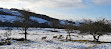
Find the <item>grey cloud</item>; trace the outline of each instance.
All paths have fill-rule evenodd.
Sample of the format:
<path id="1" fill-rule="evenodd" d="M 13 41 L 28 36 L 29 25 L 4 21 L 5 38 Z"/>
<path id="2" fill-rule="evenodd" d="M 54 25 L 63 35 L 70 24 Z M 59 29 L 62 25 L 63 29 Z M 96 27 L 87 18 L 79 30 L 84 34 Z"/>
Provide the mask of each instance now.
<path id="1" fill-rule="evenodd" d="M 4 2 L 8 4 L 12 3 L 10 4 L 14 3 L 15 4 L 20 4 L 27 5 L 23 7 L 27 7 L 29 8 L 38 7 L 42 7 L 55 8 L 79 8 L 87 6 L 82 2 L 84 1 L 81 0 L 0 0 L 0 2 Z"/>
<path id="2" fill-rule="evenodd" d="M 73 8 L 86 6 L 82 3 L 82 0 L 17 0 L 20 1 L 28 2 L 28 4 L 35 6 L 48 7 L 61 8 L 61 7 L 64 8 Z"/>
<path id="3" fill-rule="evenodd" d="M 27 7 L 31 8 L 36 7 L 42 7 L 55 8 L 82 8 L 87 7 L 87 5 L 91 3 L 103 5 L 103 4 L 107 5 L 111 4 L 111 0 L 84 0 L 86 2 L 83 2 L 83 0 L 4 0 L 0 0 L 0 2 L 6 2 L 6 4 L 11 4 L 9 3 L 13 4 L 12 3 L 16 4 L 20 4 L 27 5 L 23 7 Z M 85 4 L 86 3 L 88 4 Z"/>
<path id="4" fill-rule="evenodd" d="M 0 2 L 13 2 L 17 0 L 15 0 L 0 0 Z"/>
<path id="5" fill-rule="evenodd" d="M 95 4 L 106 5 L 111 5 L 111 0 L 90 0 Z"/>

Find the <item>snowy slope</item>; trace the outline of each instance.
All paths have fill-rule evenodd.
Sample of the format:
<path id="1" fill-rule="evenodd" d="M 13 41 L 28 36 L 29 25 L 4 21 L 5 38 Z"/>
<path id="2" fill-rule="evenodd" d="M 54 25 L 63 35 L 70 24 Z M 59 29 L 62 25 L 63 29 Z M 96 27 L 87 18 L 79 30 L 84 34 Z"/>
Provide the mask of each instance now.
<path id="1" fill-rule="evenodd" d="M 1 8 L 0 7 L 0 12 L 4 12 L 7 13 L 12 14 L 12 15 L 0 15 L 0 19 L 2 22 L 6 22 L 7 21 L 13 23 L 11 22 L 15 21 L 16 17 L 18 16 L 22 16 L 22 14 L 21 13 L 17 11 L 13 11 L 9 9 Z M 43 23 L 48 22 L 48 21 L 40 18 L 31 16 L 30 19 L 35 20 L 39 23 Z M 13 15 L 14 15 L 15 16 L 11 16 Z"/>
<path id="2" fill-rule="evenodd" d="M 18 16 L 24 16 L 19 12 L 21 11 L 12 10 L 10 9 L 0 8 L 0 13 L 1 11 L 0 16 L 0 20 L 4 22 L 8 21 L 12 23 L 16 18 Z M 32 12 L 30 12 L 26 11 L 27 14 L 30 14 L 30 19 L 34 21 L 36 21 L 39 23 L 47 23 L 49 26 L 51 22 L 53 20 L 57 20 L 59 19 L 52 18 L 48 16 L 41 14 L 36 14 L 35 12 L 35 14 Z M 59 23 L 64 25 L 65 24 L 65 20 L 60 20 Z M 23 12 L 22 9 L 21 12 Z M 37 22 L 35 22 L 35 23 L 36 23 Z"/>
<path id="3" fill-rule="evenodd" d="M 22 16 L 22 14 L 21 13 L 17 11 L 13 11 L 9 9 L 1 8 L 0 7 L 0 12 L 8 13 L 9 14 L 13 14 L 11 15 L 4 15 L 0 14 L 0 20 L 3 22 L 8 22 L 6 21 L 13 23 L 13 21 L 15 21 L 17 16 Z"/>
<path id="4" fill-rule="evenodd" d="M 16 20 L 16 16 L 4 15 L 0 15 L 0 19 L 2 22 L 6 22 L 7 21 L 12 23 L 12 22 Z"/>
<path id="5" fill-rule="evenodd" d="M 22 16 L 22 14 L 17 11 L 13 11 L 8 9 L 0 9 L 1 12 L 9 13 L 10 14 L 18 16 Z"/>
<path id="6" fill-rule="evenodd" d="M 61 20 L 60 19 L 60 24 L 65 24 L 65 21 Z"/>
<path id="7" fill-rule="evenodd" d="M 11 10 L 10 9 L 0 8 L 0 12 L 8 13 L 9 14 L 13 14 L 11 15 L 4 15 L 0 14 L 0 19 L 2 22 L 6 22 L 7 21 L 13 23 L 11 22 L 15 21 L 17 16 L 23 16 L 20 12 Z M 41 23 L 50 22 L 46 20 L 38 17 L 30 16 L 30 19 L 38 22 L 39 23 Z"/>
<path id="8" fill-rule="evenodd" d="M 36 17 L 32 17 L 34 16 L 30 17 L 30 19 L 37 21 L 39 23 L 44 23 L 49 21 Z"/>

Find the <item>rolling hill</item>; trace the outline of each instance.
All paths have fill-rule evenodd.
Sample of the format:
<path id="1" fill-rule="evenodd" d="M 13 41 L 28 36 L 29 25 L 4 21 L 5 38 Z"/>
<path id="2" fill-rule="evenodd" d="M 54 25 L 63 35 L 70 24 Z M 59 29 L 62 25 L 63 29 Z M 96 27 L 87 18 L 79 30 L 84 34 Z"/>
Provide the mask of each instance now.
<path id="1" fill-rule="evenodd" d="M 4 27 L 7 26 L 11 27 L 10 26 L 12 27 L 16 27 L 17 26 L 16 21 L 17 23 L 17 17 L 23 16 L 22 12 L 23 14 L 23 12 L 30 15 L 30 19 L 32 22 L 32 26 L 30 27 L 51 27 L 50 24 L 51 26 L 51 21 L 58 21 L 61 25 L 65 24 L 65 22 L 66 20 L 61 20 L 54 18 L 48 16 L 43 14 L 39 14 L 32 12 L 24 10 L 14 8 L 8 9 L 4 8 L 0 8 L 0 19 L 1 25 L 0 26 Z M 69 21 L 67 19 L 68 24 L 69 23 L 71 23 L 75 24 L 75 22 Z"/>

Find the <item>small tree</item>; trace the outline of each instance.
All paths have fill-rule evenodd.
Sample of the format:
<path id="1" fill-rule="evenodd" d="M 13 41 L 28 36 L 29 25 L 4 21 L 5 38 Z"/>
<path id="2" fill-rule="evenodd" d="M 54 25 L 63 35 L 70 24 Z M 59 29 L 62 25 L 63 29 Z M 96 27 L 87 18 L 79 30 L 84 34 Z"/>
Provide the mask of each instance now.
<path id="1" fill-rule="evenodd" d="M 51 25 L 54 29 L 55 32 L 55 28 L 59 25 L 59 21 L 57 20 L 52 20 L 51 23 Z"/>
<path id="2" fill-rule="evenodd" d="M 66 39 L 67 41 L 69 37 L 69 41 L 71 41 L 71 33 L 72 33 L 74 29 L 74 25 L 72 24 L 68 24 L 66 21 L 64 27 L 66 29 L 68 36 L 67 34 Z"/>
<path id="3" fill-rule="evenodd" d="M 89 24 L 84 24 L 80 26 L 80 29 L 81 33 L 89 34 L 93 36 L 94 40 L 95 41 L 99 41 L 99 37 L 109 33 L 111 28 L 110 29 L 110 25 L 105 23 L 107 23 L 107 20 L 103 19 L 101 20 L 99 20 Z"/>
<path id="4" fill-rule="evenodd" d="M 24 10 L 22 11 L 21 12 L 23 16 L 17 17 L 19 26 L 22 27 L 25 33 L 24 32 L 25 36 L 25 40 L 27 40 L 27 33 L 28 35 L 27 31 L 30 26 L 30 22 L 31 24 L 30 19 L 30 14 L 25 12 L 27 11 L 31 11 L 29 10 L 22 9 Z"/>

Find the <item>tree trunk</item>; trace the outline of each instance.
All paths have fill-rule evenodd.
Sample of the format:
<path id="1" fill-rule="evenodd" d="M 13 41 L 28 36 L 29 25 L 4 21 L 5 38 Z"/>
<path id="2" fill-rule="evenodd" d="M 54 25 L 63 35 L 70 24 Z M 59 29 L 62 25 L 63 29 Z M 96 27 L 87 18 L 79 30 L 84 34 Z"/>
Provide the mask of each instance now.
<path id="1" fill-rule="evenodd" d="M 71 42 L 71 36 L 69 32 L 69 39 Z"/>
<path id="2" fill-rule="evenodd" d="M 100 35 L 97 36 L 97 41 L 99 41 L 99 39 Z"/>
<path id="3" fill-rule="evenodd" d="M 94 41 L 98 42 L 99 40 L 100 35 L 97 36 L 93 35 Z"/>
<path id="4" fill-rule="evenodd" d="M 27 40 L 27 29 L 25 27 L 25 40 Z"/>
<path id="5" fill-rule="evenodd" d="M 66 40 L 68 40 L 68 36 L 66 36 Z"/>
<path id="6" fill-rule="evenodd" d="M 71 40 L 71 36 L 69 32 L 68 33 L 67 37 L 66 35 L 66 40 L 72 41 Z M 69 38 L 69 39 L 68 40 L 68 38 Z"/>
<path id="7" fill-rule="evenodd" d="M 94 41 L 96 41 L 96 38 L 93 34 Z"/>

